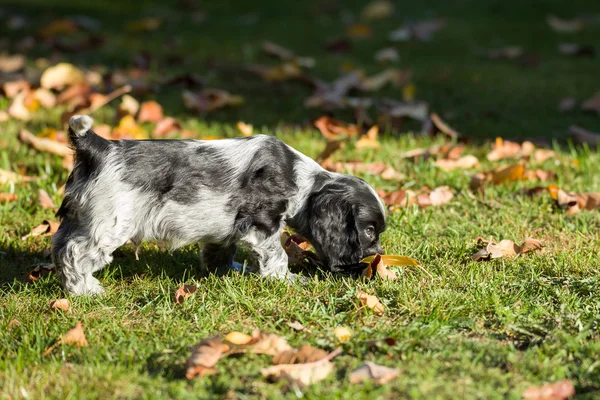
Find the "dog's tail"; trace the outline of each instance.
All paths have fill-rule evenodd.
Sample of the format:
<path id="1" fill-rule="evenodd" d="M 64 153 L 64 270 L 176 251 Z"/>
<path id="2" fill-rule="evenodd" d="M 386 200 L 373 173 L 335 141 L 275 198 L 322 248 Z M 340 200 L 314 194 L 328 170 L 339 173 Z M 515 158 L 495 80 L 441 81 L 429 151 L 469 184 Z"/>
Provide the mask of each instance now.
<path id="1" fill-rule="evenodd" d="M 110 143 L 111 142 L 99 136 L 92 131 L 93 119 L 87 115 L 75 115 L 70 118 L 69 123 L 68 136 L 71 144 L 77 153 L 88 150 L 101 150 L 109 147 Z"/>

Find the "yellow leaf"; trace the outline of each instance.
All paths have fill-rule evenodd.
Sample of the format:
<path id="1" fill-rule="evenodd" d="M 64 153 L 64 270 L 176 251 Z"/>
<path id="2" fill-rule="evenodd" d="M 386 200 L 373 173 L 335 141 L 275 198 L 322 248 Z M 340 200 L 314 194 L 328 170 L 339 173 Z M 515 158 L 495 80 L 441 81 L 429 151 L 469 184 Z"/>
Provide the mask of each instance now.
<path id="1" fill-rule="evenodd" d="M 52 67 L 47 68 L 42 75 L 40 80 L 42 88 L 51 89 L 55 88 L 60 89 L 64 87 L 84 82 L 85 78 L 83 72 L 73 65 L 68 63 L 60 63 Z"/>
<path id="2" fill-rule="evenodd" d="M 360 23 L 356 24 L 353 24 L 347 27 L 346 32 L 347 36 L 351 38 L 367 38 L 372 36 L 372 30 L 370 26 L 365 24 L 361 24 Z"/>
<path id="3" fill-rule="evenodd" d="M 421 264 L 418 261 L 412 258 L 404 256 L 392 255 L 381 255 L 382 262 L 386 265 L 391 266 L 408 266 L 412 265 L 416 266 Z M 369 263 L 377 256 L 373 255 L 375 256 L 370 256 L 365 258 L 360 261 L 362 263 Z"/>
<path id="4" fill-rule="evenodd" d="M 416 86 L 412 83 L 407 83 L 402 89 L 402 96 L 404 101 L 407 102 L 413 102 L 416 96 Z"/>
<path id="5" fill-rule="evenodd" d="M 525 172 L 525 167 L 521 164 L 517 164 L 511 165 L 505 167 L 501 167 L 493 171 L 492 174 L 491 179 L 494 184 L 499 184 L 507 182 L 512 181 L 520 180 L 524 176 Z"/>
<path id="6" fill-rule="evenodd" d="M 353 335 L 351 330 L 346 327 L 338 327 L 334 329 L 334 334 L 340 343 L 344 343 L 350 340 Z"/>
<path id="7" fill-rule="evenodd" d="M 224 341 L 234 344 L 238 345 L 242 345 L 247 344 L 253 340 L 253 337 L 249 335 L 240 332 L 234 331 L 235 332 L 231 332 L 224 337 Z"/>

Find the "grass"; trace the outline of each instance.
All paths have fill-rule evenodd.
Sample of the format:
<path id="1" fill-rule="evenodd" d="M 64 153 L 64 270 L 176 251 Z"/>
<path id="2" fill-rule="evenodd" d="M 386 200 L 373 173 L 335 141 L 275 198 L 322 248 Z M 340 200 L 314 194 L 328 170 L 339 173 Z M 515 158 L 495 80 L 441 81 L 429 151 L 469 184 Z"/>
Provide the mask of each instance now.
<path id="1" fill-rule="evenodd" d="M 58 205 L 62 197 L 56 192 L 68 177 L 57 157 L 35 152 L 17 143 L 16 134 L 24 126 L 35 132 L 47 126 L 57 127 L 58 111 L 39 112 L 30 123 L 2 122 L 0 167 L 46 177 L 36 182 L 14 187 L 19 201 L 0 206 L 0 398 L 293 398 L 298 394 L 262 379 L 259 370 L 270 363 L 265 356 L 230 357 L 218 362 L 219 375 L 188 381 L 184 377 L 189 348 L 210 335 L 261 329 L 285 336 L 292 346 L 308 344 L 332 351 L 337 345 L 332 329 L 345 325 L 355 334 L 335 360 L 335 374 L 302 391 L 307 398 L 518 398 L 526 387 L 567 378 L 575 383 L 578 398 L 597 398 L 600 393 L 600 331 L 599 224 L 598 210 L 569 216 L 557 209 L 547 194 L 531 198 L 514 195 L 520 188 L 535 186 L 536 182 L 511 183 L 488 188 L 484 203 L 465 195 L 471 171 L 443 172 L 428 162 L 411 163 L 397 158 L 402 151 L 442 143 L 442 138 L 424 138 L 410 134 L 384 133 L 381 151 L 345 149 L 337 158 L 387 162 L 408 177 L 399 186 L 367 174 L 364 178 L 379 189 L 452 186 L 456 197 L 447 205 L 422 209 L 410 207 L 391 214 L 382 242 L 387 253 L 411 256 L 421 261 L 433 279 L 416 270 L 404 269 L 400 280 L 362 282 L 313 271 L 306 286 L 288 285 L 235 274 L 219 278 L 202 274 L 195 245 L 169 253 L 152 244 L 144 245 L 137 262 L 131 247 L 121 249 L 112 264 L 97 275 L 108 291 L 104 298 L 71 298 L 70 312 L 50 312 L 49 301 L 64 296 L 54 275 L 32 284 L 23 279 L 35 263 L 46 262 L 50 238 L 19 239 L 33 226 L 53 216 L 53 211 L 37 207 L 37 188 L 45 189 Z M 566 128 L 573 122 L 600 131 L 599 118 L 578 112 L 560 115 L 555 106 L 563 95 L 584 99 L 600 88 L 597 60 L 564 58 L 555 52 L 558 41 L 592 42 L 600 32 L 598 24 L 567 38 L 548 30 L 544 19 L 547 12 L 567 17 L 600 11 L 595 1 L 562 2 L 464 1 L 452 5 L 439 1 L 398 4 L 396 17 L 373 25 L 374 37 L 356 43 L 350 55 L 326 54 L 321 43 L 344 32 L 340 13 L 313 18 L 306 2 L 264 2 L 259 9 L 251 2 L 216 2 L 205 5 L 207 22 L 194 25 L 185 13 L 166 3 L 99 3 L 25 1 L 5 2 L 7 9 L 28 15 L 36 28 L 62 14 L 86 14 L 102 20 L 108 43 L 101 50 L 62 55 L 57 59 L 116 68 L 127 65 L 137 49 L 150 48 L 158 60 L 172 52 L 186 54 L 186 62 L 172 70 L 196 70 L 211 84 L 247 96 L 247 105 L 199 118 L 182 109 L 179 91 L 167 89 L 157 95 L 166 112 L 202 134 L 235 135 L 234 123 L 240 119 L 254 123 L 260 132 L 274 134 L 310 156 L 316 156 L 325 142 L 307 122 L 321 113 L 301 107 L 307 90 L 297 85 L 267 85 L 250 76 L 209 68 L 209 59 L 229 64 L 264 61 L 258 48 L 261 40 L 270 39 L 318 59 L 317 75 L 331 79 L 339 75 L 341 63 L 350 62 L 372 73 L 380 69 L 373 60 L 374 51 L 389 44 L 385 35 L 405 18 L 446 16 L 449 24 L 431 43 L 399 45 L 402 66 L 413 66 L 418 97 L 429 101 L 455 128 L 481 139 L 466 150 L 484 160 L 489 147 L 484 139 L 496 136 L 543 137 L 553 141 L 557 157 L 535 167 L 558 172 L 554 182 L 566 190 L 600 192 L 597 170 L 600 153 L 564 142 Z M 543 253 L 486 262 L 472 262 L 476 236 L 522 241 L 528 235 L 545 241 Z M 542 56 L 537 69 L 481 59 L 476 50 L 518 43 Z M 347 374 L 365 360 L 403 369 L 403 375 L 387 385 L 349 384 Z M 83 322 L 89 346 L 83 348 L 63 347 L 44 357 L 42 353 L 79 320 Z M 124 20 L 160 14 L 167 22 L 159 31 L 146 35 L 124 33 Z M 378 296 L 388 309 L 381 317 L 361 307 L 355 296 L 359 289 Z M 173 304 L 174 291 L 183 283 L 196 283 L 200 290 L 182 305 Z M 365 340 L 394 337 L 396 345 L 368 346 Z M 111 105 L 96 115 L 97 120 L 112 123 Z M 296 332 L 285 324 L 297 320 L 312 331 Z M 167 50 L 162 44 L 175 35 L 182 47 Z M 356 13 L 361 7 L 360 2 L 345 2 L 343 7 Z M 479 170 L 486 170 L 509 162 L 483 163 Z M 156 75 L 173 71 L 157 62 Z M 47 56 L 43 49 L 34 48 L 32 55 Z M 20 34 L 5 32 L 12 40 Z M 9 329 L 12 319 L 21 323 Z M 258 14 L 257 24 L 247 23 Z"/>

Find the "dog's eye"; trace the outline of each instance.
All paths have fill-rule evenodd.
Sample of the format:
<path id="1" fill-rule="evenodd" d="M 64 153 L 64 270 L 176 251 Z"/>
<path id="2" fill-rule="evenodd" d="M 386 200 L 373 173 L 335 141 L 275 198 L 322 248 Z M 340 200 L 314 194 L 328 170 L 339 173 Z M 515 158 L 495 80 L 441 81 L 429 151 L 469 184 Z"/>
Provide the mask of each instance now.
<path id="1" fill-rule="evenodd" d="M 375 234 L 375 232 L 374 227 L 370 226 L 366 228 L 364 232 L 366 233 L 364 234 L 370 238 L 374 238 Z"/>

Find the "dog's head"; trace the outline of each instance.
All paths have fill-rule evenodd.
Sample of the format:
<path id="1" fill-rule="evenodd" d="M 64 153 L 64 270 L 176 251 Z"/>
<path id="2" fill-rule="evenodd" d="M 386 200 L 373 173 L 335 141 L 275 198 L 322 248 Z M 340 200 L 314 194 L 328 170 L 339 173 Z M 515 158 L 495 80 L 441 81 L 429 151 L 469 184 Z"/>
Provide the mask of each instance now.
<path id="1" fill-rule="evenodd" d="M 338 175 L 335 179 L 328 181 L 309 198 L 308 221 L 311 241 L 319 256 L 333 272 L 349 273 L 356 270 L 363 258 L 374 254 L 383 252 L 380 245 L 379 236 L 386 229 L 385 218 L 385 208 L 374 190 L 364 181 L 355 177 L 343 175 Z"/>

